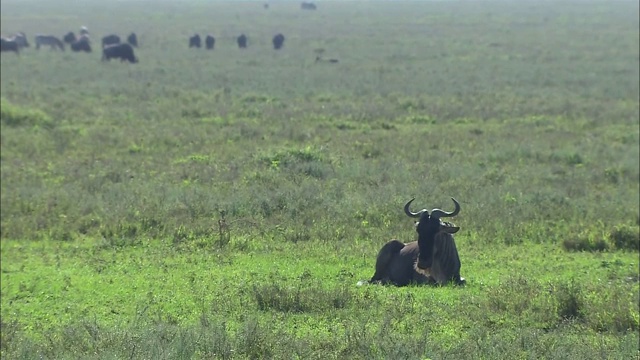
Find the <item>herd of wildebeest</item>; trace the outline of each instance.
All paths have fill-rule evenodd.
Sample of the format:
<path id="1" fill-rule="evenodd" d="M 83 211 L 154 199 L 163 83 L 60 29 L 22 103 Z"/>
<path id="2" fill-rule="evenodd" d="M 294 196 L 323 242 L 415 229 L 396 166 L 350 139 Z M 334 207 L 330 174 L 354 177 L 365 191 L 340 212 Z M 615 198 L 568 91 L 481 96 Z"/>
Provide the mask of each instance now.
<path id="1" fill-rule="evenodd" d="M 47 45 L 53 50 L 65 51 L 65 44 L 69 45 L 72 51 L 77 52 L 92 52 L 91 40 L 86 26 L 82 26 L 77 36 L 74 32 L 69 32 L 61 39 L 53 35 L 38 34 L 34 37 L 36 50 L 43 45 Z M 138 47 L 138 41 L 136 33 L 132 32 L 126 39 L 126 42 L 121 41 L 120 35 L 112 34 L 103 37 L 101 42 L 102 48 L 102 61 L 107 61 L 111 59 L 118 59 L 132 63 L 137 63 L 139 59 L 135 56 L 134 47 Z M 24 32 L 19 32 L 11 36 L 4 36 L 0 37 L 1 45 L 0 52 L 14 52 L 19 55 L 22 48 L 29 47 L 29 43 Z M 199 34 L 195 34 L 188 39 L 188 44 L 189 48 L 202 48 L 202 39 Z M 272 38 L 273 49 L 278 50 L 282 48 L 284 44 L 285 38 L 283 34 L 279 33 Z M 245 34 L 241 34 L 236 38 L 237 46 L 241 49 L 247 48 L 248 44 L 248 39 Z M 214 49 L 216 39 L 211 35 L 205 35 L 204 42 L 206 49 L 210 50 Z M 316 10 L 317 6 L 311 2 L 301 2 L 301 10 Z M 317 57 L 315 62 L 324 61 L 336 63 L 336 59 L 325 60 Z M 270 4 L 265 3 L 263 8 L 268 9 Z"/>
<path id="2" fill-rule="evenodd" d="M 78 36 L 73 32 L 69 32 L 61 39 L 53 35 L 47 35 L 39 34 L 34 37 L 36 50 L 44 45 L 49 46 L 53 50 L 65 51 L 65 44 L 69 45 L 72 51 L 77 52 L 92 52 L 91 41 L 87 27 L 83 26 L 80 31 Z M 132 32 L 126 39 L 126 42 L 121 41 L 121 37 L 115 34 L 106 35 L 101 39 L 102 53 L 102 60 L 107 61 L 111 59 L 118 59 L 132 63 L 139 62 L 134 52 L 134 47 L 138 47 L 138 39 L 136 33 Z M 27 37 L 24 32 L 19 32 L 9 37 L 1 36 L 1 52 L 11 51 L 19 54 L 22 48 L 30 47 Z M 199 34 L 195 34 L 188 39 L 188 44 L 189 48 L 202 48 L 202 39 Z M 285 38 L 283 34 L 279 33 L 272 38 L 273 49 L 280 50 L 284 44 Z M 248 45 L 248 39 L 245 34 L 241 34 L 236 38 L 237 44 L 240 49 L 245 49 Z M 206 35 L 204 42 L 206 49 L 213 50 L 215 45 L 215 38 L 211 35 Z"/>

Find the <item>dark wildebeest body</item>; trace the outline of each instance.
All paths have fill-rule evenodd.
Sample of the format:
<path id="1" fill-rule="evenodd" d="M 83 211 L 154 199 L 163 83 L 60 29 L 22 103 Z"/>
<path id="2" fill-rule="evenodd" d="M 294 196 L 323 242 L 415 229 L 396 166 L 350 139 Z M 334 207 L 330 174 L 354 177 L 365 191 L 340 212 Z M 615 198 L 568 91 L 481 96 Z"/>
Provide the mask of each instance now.
<path id="1" fill-rule="evenodd" d="M 193 47 L 200 48 L 201 46 L 201 38 L 199 34 L 195 34 L 189 38 L 189 48 Z"/>
<path id="2" fill-rule="evenodd" d="M 210 50 L 214 49 L 215 43 L 215 39 L 213 36 L 209 35 L 207 35 L 205 39 L 205 43 L 206 49 Z"/>
<path id="3" fill-rule="evenodd" d="M 11 38 L 14 39 L 17 43 L 20 48 L 30 47 L 28 46 L 30 46 L 28 42 L 27 37 L 24 32 L 18 32 Z"/>
<path id="4" fill-rule="evenodd" d="M 239 48 L 243 49 L 247 47 L 247 38 L 245 34 L 241 34 L 237 39 L 237 43 Z"/>
<path id="5" fill-rule="evenodd" d="M 138 61 L 134 54 L 133 48 L 130 44 L 126 43 L 117 44 L 109 45 L 103 48 L 103 52 L 102 61 L 107 61 L 113 58 L 118 58 L 122 61 L 128 61 L 131 63 L 137 63 Z"/>
<path id="6" fill-rule="evenodd" d="M 426 208 L 414 214 L 408 209 L 413 199 L 405 205 L 405 213 L 411 217 L 420 217 L 420 221 L 415 225 L 419 240 L 406 244 L 396 240 L 392 240 L 384 245 L 378 254 L 375 273 L 369 282 L 372 283 L 393 284 L 397 286 L 404 286 L 411 283 L 422 284 L 445 284 L 452 281 L 458 284 L 465 284 L 465 279 L 460 277 L 460 261 L 452 234 L 456 233 L 460 228 L 452 224 L 441 221 L 441 217 L 452 217 L 459 213 L 460 207 L 457 201 L 453 199 L 456 209 L 452 212 L 447 212 L 435 208 L 430 215 Z"/>
<path id="7" fill-rule="evenodd" d="M 110 45 L 119 44 L 121 43 L 121 40 L 119 36 L 115 34 L 111 34 L 102 38 L 102 46 L 103 48 Z"/>
<path id="8" fill-rule="evenodd" d="M 12 51 L 19 55 L 19 49 L 20 47 L 16 41 L 12 39 L 2 37 L 1 39 L 0 37 L 0 51 L 3 52 L 8 51 Z"/>
<path id="9" fill-rule="evenodd" d="M 131 45 L 135 47 L 138 47 L 138 42 L 136 33 L 132 32 L 127 38 L 127 42 Z"/>
<path id="10" fill-rule="evenodd" d="M 36 49 L 40 50 L 39 49 L 41 45 L 49 45 L 52 51 L 53 50 L 59 49 L 63 51 L 64 51 L 64 45 L 63 41 L 62 41 L 55 36 L 51 35 L 40 35 L 40 34 L 35 36 Z"/>
<path id="11" fill-rule="evenodd" d="M 66 43 L 70 45 L 75 42 L 77 41 L 76 35 L 72 32 L 68 32 L 63 38 L 63 41 Z"/>
<path id="12" fill-rule="evenodd" d="M 23 48 L 28 47 L 30 46 L 28 42 L 27 38 L 24 32 L 19 32 L 10 37 L 2 37 L 5 41 L 5 48 L 9 48 L 11 50 L 2 50 L 5 51 L 14 51 L 13 48 L 14 47 L 13 43 L 15 43 L 19 50 Z"/>
<path id="13" fill-rule="evenodd" d="M 272 41 L 274 49 L 277 50 L 281 49 L 284 43 L 285 39 L 284 35 L 280 33 L 273 37 Z"/>
<path id="14" fill-rule="evenodd" d="M 302 2 L 301 5 L 301 9 L 306 10 L 316 10 L 317 8 L 315 4 L 310 2 Z"/>
<path id="15" fill-rule="evenodd" d="M 86 35 L 82 35 L 74 42 L 70 45 L 72 51 L 76 52 L 80 52 L 82 51 L 90 53 L 92 50 L 89 37 Z"/>

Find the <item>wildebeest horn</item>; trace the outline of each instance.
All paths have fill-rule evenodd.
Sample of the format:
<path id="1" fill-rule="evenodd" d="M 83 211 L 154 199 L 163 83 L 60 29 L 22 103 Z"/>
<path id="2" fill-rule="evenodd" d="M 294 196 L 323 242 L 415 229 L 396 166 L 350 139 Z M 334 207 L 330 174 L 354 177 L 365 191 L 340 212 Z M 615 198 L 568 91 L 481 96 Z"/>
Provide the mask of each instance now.
<path id="1" fill-rule="evenodd" d="M 405 204 L 404 209 L 406 215 L 413 218 L 417 218 L 419 217 L 425 212 L 427 212 L 426 208 L 415 213 L 413 212 L 409 209 L 410 205 L 415 199 L 416 198 L 413 198 Z"/>
<path id="2" fill-rule="evenodd" d="M 453 198 L 451 198 L 453 201 L 455 205 L 455 210 L 452 212 L 447 212 L 443 210 L 439 209 L 433 209 L 431 215 L 433 217 L 438 219 L 444 217 L 451 217 L 455 216 L 459 213 L 461 208 L 460 207 L 459 203 Z"/>

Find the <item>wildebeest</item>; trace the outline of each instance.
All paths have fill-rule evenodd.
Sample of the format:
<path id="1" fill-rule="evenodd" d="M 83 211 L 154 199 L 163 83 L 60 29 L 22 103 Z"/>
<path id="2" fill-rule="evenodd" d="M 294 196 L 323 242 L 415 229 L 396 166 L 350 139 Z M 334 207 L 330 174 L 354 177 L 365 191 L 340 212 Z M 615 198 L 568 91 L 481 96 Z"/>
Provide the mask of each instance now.
<path id="1" fill-rule="evenodd" d="M 6 40 L 15 42 L 19 48 L 23 48 L 28 47 L 30 46 L 28 42 L 27 38 L 24 32 L 19 32 L 12 35 L 14 36 L 8 37 L 4 37 Z"/>
<path id="2" fill-rule="evenodd" d="M 311 2 L 302 2 L 301 5 L 301 9 L 306 10 L 316 10 L 317 8 L 315 4 Z"/>
<path id="3" fill-rule="evenodd" d="M 460 228 L 451 223 L 441 221 L 441 218 L 456 216 L 460 211 L 460 204 L 452 198 L 456 208 L 453 212 L 448 212 L 438 209 L 433 209 L 430 215 L 426 208 L 415 213 L 408 208 L 414 199 L 410 200 L 404 207 L 405 213 L 410 217 L 420 219 L 415 225 L 419 240 L 405 244 L 397 240 L 392 240 L 385 244 L 378 253 L 374 275 L 369 282 L 402 286 L 412 283 L 423 284 L 443 284 L 453 281 L 457 284 L 465 284 L 465 279 L 460 277 L 460 261 L 452 234 L 456 233 Z"/>
<path id="4" fill-rule="evenodd" d="M 189 48 L 193 47 L 200 48 L 201 46 L 201 38 L 199 34 L 195 34 L 189 38 Z"/>
<path id="5" fill-rule="evenodd" d="M 119 36 L 115 34 L 109 34 L 111 35 L 104 36 L 102 39 L 102 46 L 103 48 L 110 45 L 119 44 L 121 43 L 121 40 Z"/>
<path id="6" fill-rule="evenodd" d="M 127 38 L 127 42 L 133 46 L 136 47 L 138 47 L 138 42 L 136 33 L 132 32 Z"/>
<path id="7" fill-rule="evenodd" d="M 70 45 L 72 51 L 77 52 L 83 51 L 86 52 L 92 52 L 89 36 L 87 35 L 81 35 L 77 40 Z"/>
<path id="8" fill-rule="evenodd" d="M 35 39 L 36 49 L 39 49 L 41 45 L 49 45 L 52 51 L 53 50 L 59 49 L 63 51 L 65 50 L 63 41 L 62 41 L 55 36 L 51 35 L 43 35 L 39 34 L 35 36 Z"/>
<path id="9" fill-rule="evenodd" d="M 269 8 L 269 4 L 268 3 L 264 3 L 263 5 L 264 9 L 268 9 Z"/>
<path id="10" fill-rule="evenodd" d="M 215 42 L 215 38 L 211 35 L 207 35 L 205 39 L 205 43 L 206 49 L 210 50 L 214 49 Z"/>
<path id="11" fill-rule="evenodd" d="M 281 49 L 284 43 L 285 39 L 284 35 L 280 33 L 279 33 L 273 37 L 272 41 L 274 49 L 278 50 Z"/>
<path id="12" fill-rule="evenodd" d="M 63 38 L 63 41 L 68 44 L 71 44 L 77 41 L 76 35 L 72 32 L 68 32 Z"/>
<path id="13" fill-rule="evenodd" d="M 81 26 L 79 33 L 82 37 L 82 35 L 87 35 L 88 37 L 89 33 L 88 29 L 85 25 Z"/>
<path id="14" fill-rule="evenodd" d="M 247 47 L 247 37 L 245 34 L 241 34 L 241 35 L 237 37 L 237 43 L 239 48 L 243 49 Z"/>
<path id="15" fill-rule="evenodd" d="M 10 38 L 0 37 L 0 51 L 3 52 L 8 51 L 12 51 L 19 55 L 19 50 L 20 46 L 18 44 L 15 40 Z"/>
<path id="16" fill-rule="evenodd" d="M 107 61 L 113 58 L 118 58 L 122 61 L 128 61 L 131 63 L 137 63 L 138 59 L 135 57 L 133 48 L 131 44 L 127 43 L 122 43 L 118 44 L 106 45 L 103 49 L 102 61 Z"/>

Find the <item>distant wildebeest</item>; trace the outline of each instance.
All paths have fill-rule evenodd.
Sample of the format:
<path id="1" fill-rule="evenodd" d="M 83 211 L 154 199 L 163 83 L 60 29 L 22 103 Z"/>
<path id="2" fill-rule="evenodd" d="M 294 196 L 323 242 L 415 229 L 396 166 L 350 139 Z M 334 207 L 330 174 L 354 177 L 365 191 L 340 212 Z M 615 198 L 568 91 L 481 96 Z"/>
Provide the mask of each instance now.
<path id="1" fill-rule="evenodd" d="M 269 4 L 268 3 L 264 3 L 263 5 L 264 9 L 268 9 L 269 8 Z"/>
<path id="2" fill-rule="evenodd" d="M 79 33 L 82 37 L 82 35 L 87 35 L 88 37 L 89 33 L 88 28 L 85 26 L 81 26 Z"/>
<path id="3" fill-rule="evenodd" d="M 133 46 L 136 47 L 138 47 L 138 42 L 136 33 L 132 32 L 127 38 L 127 42 Z"/>
<path id="4" fill-rule="evenodd" d="M 301 5 L 301 9 L 306 10 L 316 10 L 317 8 L 315 4 L 311 2 L 302 2 Z"/>
<path id="5" fill-rule="evenodd" d="M 77 41 L 76 35 L 72 32 L 68 32 L 63 38 L 63 41 L 69 45 Z"/>
<path id="6" fill-rule="evenodd" d="M 131 44 L 127 43 L 122 43 L 118 44 L 106 45 L 103 49 L 102 61 L 107 61 L 113 58 L 118 58 L 122 61 L 128 61 L 131 63 L 137 63 L 138 59 L 135 57 L 133 48 Z"/>
<path id="7" fill-rule="evenodd" d="M 207 35 L 205 39 L 205 43 L 206 49 L 210 50 L 214 49 L 215 42 L 215 38 L 211 35 Z"/>
<path id="8" fill-rule="evenodd" d="M 237 39 L 237 43 L 239 48 L 243 49 L 247 47 L 247 38 L 245 34 L 241 34 Z"/>
<path id="9" fill-rule="evenodd" d="M 193 47 L 200 48 L 201 46 L 201 38 L 199 34 L 195 34 L 189 38 L 189 48 Z"/>
<path id="10" fill-rule="evenodd" d="M 278 50 L 282 48 L 283 44 L 284 44 L 285 38 L 283 34 L 279 33 L 273 37 L 272 41 L 274 49 Z"/>
<path id="11" fill-rule="evenodd" d="M 50 35 L 43 35 L 39 34 L 35 36 L 35 39 L 36 49 L 39 49 L 41 45 L 49 45 L 52 51 L 53 50 L 59 49 L 63 51 L 65 50 L 63 41 L 62 41 L 58 38 L 56 36 Z"/>
<path id="12" fill-rule="evenodd" d="M 338 63 L 339 61 L 340 60 L 332 58 L 328 59 L 325 59 L 319 56 L 317 56 L 315 61 L 316 63 L 320 62 L 333 63 Z"/>
<path id="13" fill-rule="evenodd" d="M 0 37 L 0 51 L 3 52 L 8 51 L 12 51 L 19 55 L 19 50 L 20 46 L 18 44 L 15 40 L 10 38 Z"/>
<path id="14" fill-rule="evenodd" d="M 82 51 L 87 52 L 92 52 L 92 49 L 90 43 L 90 39 L 88 35 L 81 35 L 77 40 L 70 45 L 71 49 L 75 52 L 80 52 Z"/>
<path id="15" fill-rule="evenodd" d="M 441 218 L 456 216 L 460 211 L 460 204 L 452 198 L 456 209 L 452 212 L 448 212 L 438 209 L 433 209 L 430 215 L 426 208 L 415 213 L 408 208 L 414 199 L 410 200 L 404 207 L 405 213 L 410 217 L 420 219 L 416 224 L 416 230 L 418 234 L 418 240 L 406 244 L 397 240 L 392 240 L 384 245 L 378 254 L 375 269 L 375 273 L 369 282 L 402 286 L 412 283 L 421 284 L 436 284 L 441 285 L 452 281 L 460 285 L 465 283 L 464 278 L 460 277 L 461 264 L 452 234 L 456 233 L 460 228 L 451 223 L 441 221 Z"/>
<path id="16" fill-rule="evenodd" d="M 115 34 L 109 34 L 111 35 L 104 36 L 102 39 L 102 46 L 103 48 L 110 45 L 119 44 L 121 43 L 121 40 L 119 36 Z"/>
<path id="17" fill-rule="evenodd" d="M 20 49 L 23 48 L 28 47 L 30 46 L 28 42 L 27 38 L 24 32 L 19 32 L 10 37 L 5 37 L 5 39 L 11 41 L 15 41 L 15 42 Z"/>

